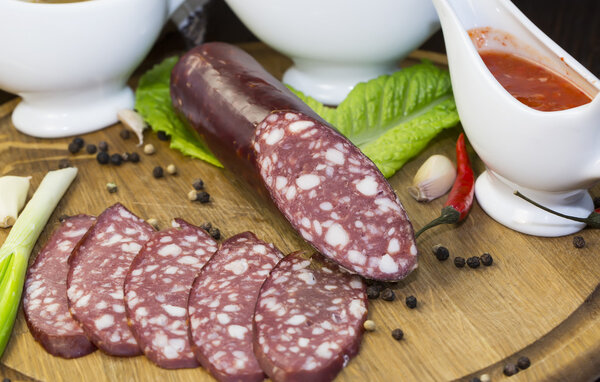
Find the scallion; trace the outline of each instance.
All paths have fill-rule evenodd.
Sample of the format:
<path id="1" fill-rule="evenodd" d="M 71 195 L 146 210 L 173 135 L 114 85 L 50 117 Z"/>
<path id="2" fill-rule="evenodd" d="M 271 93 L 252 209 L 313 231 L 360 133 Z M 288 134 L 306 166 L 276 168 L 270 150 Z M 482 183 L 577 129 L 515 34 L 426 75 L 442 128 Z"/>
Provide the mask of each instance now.
<path id="1" fill-rule="evenodd" d="M 63 169 L 49 172 L 44 178 L 36 191 L 16 221 L 0 250 L 0 356 L 3 354 L 13 327 L 23 288 L 29 257 L 37 240 L 56 206 L 77 174 L 77 169 L 70 167 Z"/>

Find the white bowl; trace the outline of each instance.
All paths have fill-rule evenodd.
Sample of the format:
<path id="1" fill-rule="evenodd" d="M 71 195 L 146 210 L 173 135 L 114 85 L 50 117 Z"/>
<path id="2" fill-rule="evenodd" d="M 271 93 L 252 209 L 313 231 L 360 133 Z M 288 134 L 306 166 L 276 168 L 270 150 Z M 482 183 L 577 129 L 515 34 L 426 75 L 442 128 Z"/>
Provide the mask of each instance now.
<path id="1" fill-rule="evenodd" d="M 339 104 L 355 84 L 397 70 L 399 61 L 420 45 L 439 29 L 439 21 L 431 0 L 376 0 L 368 2 L 359 0 L 225 0 L 244 24 L 261 40 L 292 59 L 294 64 L 284 75 L 283 81 L 327 104 Z"/>
<path id="2" fill-rule="evenodd" d="M 134 103 L 133 92 L 126 85 L 126 81 L 151 48 L 169 15 L 183 0 L 98 0 L 56 4 L 34 3 L 17 0 L 1 0 L 0 5 L 0 89 L 22 96 L 22 100 L 14 111 L 12 119 L 16 128 L 22 132 L 39 137 L 59 137 L 80 134 L 103 128 L 117 121 L 117 111 L 124 108 L 132 108 Z"/>

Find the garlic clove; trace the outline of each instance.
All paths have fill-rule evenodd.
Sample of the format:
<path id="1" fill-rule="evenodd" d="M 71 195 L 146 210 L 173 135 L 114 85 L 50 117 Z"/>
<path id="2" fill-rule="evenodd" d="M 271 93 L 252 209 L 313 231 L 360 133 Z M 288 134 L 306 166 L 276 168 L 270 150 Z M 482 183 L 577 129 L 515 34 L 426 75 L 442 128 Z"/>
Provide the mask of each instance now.
<path id="1" fill-rule="evenodd" d="M 142 146 L 143 142 L 143 132 L 147 125 L 141 115 L 136 112 L 136 111 L 128 109 L 123 109 L 118 112 L 117 116 L 120 122 L 124 125 L 129 128 L 135 133 L 139 140 L 138 147 Z"/>
<path id="2" fill-rule="evenodd" d="M 443 155 L 436 154 L 428 158 L 421 166 L 415 175 L 412 185 L 408 189 L 409 194 L 418 201 L 423 202 L 428 202 L 437 198 L 443 195 L 450 190 L 456 177 L 456 170 L 450 159 Z"/>
<path id="3" fill-rule="evenodd" d="M 6 228 L 10 227 L 15 223 L 18 216 L 25 203 L 30 184 L 31 177 L 8 176 L 0 177 L 0 228 Z"/>

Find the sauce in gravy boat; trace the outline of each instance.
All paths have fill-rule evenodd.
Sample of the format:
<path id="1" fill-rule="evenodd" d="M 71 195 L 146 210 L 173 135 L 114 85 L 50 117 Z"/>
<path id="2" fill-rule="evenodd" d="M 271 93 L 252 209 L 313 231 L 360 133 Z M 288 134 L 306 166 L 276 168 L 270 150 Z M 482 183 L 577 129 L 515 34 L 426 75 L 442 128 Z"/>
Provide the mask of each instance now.
<path id="1" fill-rule="evenodd" d="M 444 35 L 455 99 L 463 127 L 473 148 L 486 165 L 486 171 L 476 180 L 476 199 L 487 214 L 504 225 L 520 232 L 540 236 L 561 236 L 579 231 L 585 225 L 547 213 L 513 195 L 517 191 L 563 214 L 585 217 L 593 210 L 593 202 L 587 190 L 600 179 L 600 81 L 543 33 L 508 0 L 433 0 L 439 15 Z M 525 105 L 510 94 L 493 76 L 478 53 L 487 51 L 509 53 L 537 63 L 565 78 L 588 99 L 578 106 L 556 111 L 541 111 Z"/>

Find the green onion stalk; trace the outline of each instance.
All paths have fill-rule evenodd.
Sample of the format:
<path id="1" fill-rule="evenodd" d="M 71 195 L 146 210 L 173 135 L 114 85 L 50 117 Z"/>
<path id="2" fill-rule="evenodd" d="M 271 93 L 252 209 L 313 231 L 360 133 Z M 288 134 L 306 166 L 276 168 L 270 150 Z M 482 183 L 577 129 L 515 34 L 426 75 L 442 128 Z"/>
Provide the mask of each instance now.
<path id="1" fill-rule="evenodd" d="M 0 357 L 3 353 L 10 338 L 19 305 L 23 288 L 29 257 L 39 236 L 46 225 L 51 214 L 77 174 L 77 169 L 72 167 L 49 172 L 44 178 L 36 191 L 16 221 L 4 243 L 0 248 Z"/>

